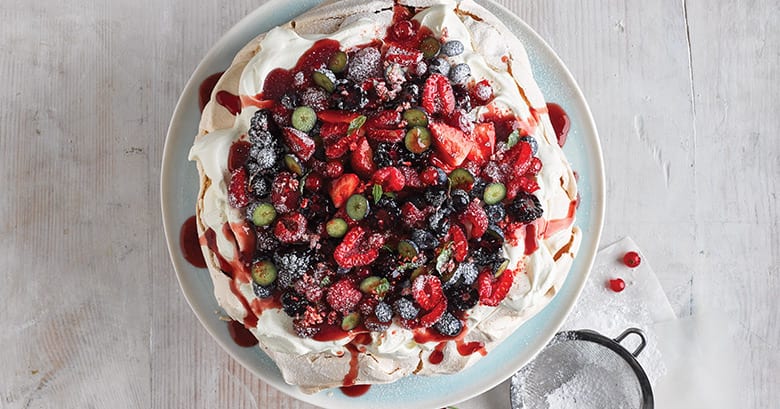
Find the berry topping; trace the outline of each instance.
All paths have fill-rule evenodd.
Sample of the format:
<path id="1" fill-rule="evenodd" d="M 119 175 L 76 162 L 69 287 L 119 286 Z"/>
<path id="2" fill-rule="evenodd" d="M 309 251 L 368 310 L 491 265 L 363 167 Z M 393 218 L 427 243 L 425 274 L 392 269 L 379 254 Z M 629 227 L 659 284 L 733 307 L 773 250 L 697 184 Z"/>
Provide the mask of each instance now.
<path id="1" fill-rule="evenodd" d="M 448 165 L 455 167 L 461 165 L 468 155 L 472 148 L 472 143 L 461 130 L 448 125 L 444 123 L 438 123 L 434 122 L 429 124 L 429 128 L 434 138 L 436 152 L 443 161 Z"/>
<path id="2" fill-rule="evenodd" d="M 622 292 L 625 288 L 626 286 L 624 280 L 617 278 L 618 279 L 613 279 L 609 280 L 609 288 L 613 291 L 617 293 L 618 292 Z"/>
<path id="3" fill-rule="evenodd" d="M 515 198 L 507 208 L 507 212 L 511 214 L 518 222 L 524 223 L 528 223 L 541 217 L 543 213 L 543 210 L 538 198 L 532 194 L 523 192 L 519 192 Z"/>
<path id="4" fill-rule="evenodd" d="M 341 243 L 337 246 L 334 252 L 334 259 L 340 267 L 347 268 L 368 265 L 378 257 L 378 250 L 384 243 L 384 239 L 369 237 L 367 240 L 365 230 L 361 227 L 357 226 L 348 231 Z"/>
<path id="5" fill-rule="evenodd" d="M 304 132 L 295 128 L 289 127 L 285 127 L 283 131 L 285 143 L 297 157 L 306 162 L 311 157 L 315 150 L 315 141 Z"/>
<path id="6" fill-rule="evenodd" d="M 333 203 L 336 208 L 342 207 L 350 196 L 355 192 L 360 182 L 358 175 L 347 173 L 332 182 L 330 191 L 330 195 Z"/>
<path id="7" fill-rule="evenodd" d="M 330 286 L 327 293 L 326 300 L 332 309 L 345 315 L 353 311 L 360 301 L 362 297 L 362 294 L 358 288 L 348 279 L 343 279 Z"/>

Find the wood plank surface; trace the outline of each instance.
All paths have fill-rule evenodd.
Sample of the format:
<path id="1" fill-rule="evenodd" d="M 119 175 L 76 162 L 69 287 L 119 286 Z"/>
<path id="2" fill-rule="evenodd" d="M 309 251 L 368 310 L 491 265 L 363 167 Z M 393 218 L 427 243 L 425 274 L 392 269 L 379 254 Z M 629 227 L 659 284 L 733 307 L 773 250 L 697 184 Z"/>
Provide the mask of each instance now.
<path id="1" fill-rule="evenodd" d="M 232 360 L 199 324 L 180 291 L 165 247 L 159 208 L 159 172 L 165 133 L 178 96 L 197 63 L 224 32 L 263 1 L 189 2 L 167 0 L 127 2 L 100 0 L 19 2 L 0 0 L 0 76 L 6 85 L 0 89 L 0 178 L 7 188 L 0 196 L 0 363 L 0 408 L 312 408 L 269 387 Z M 780 96 L 777 85 L 780 61 L 780 6 L 774 0 L 663 0 L 648 2 L 601 0 L 506 0 L 499 2 L 522 17 L 552 45 L 579 81 L 599 126 L 607 170 L 608 194 L 604 244 L 629 234 L 637 241 L 656 271 L 678 316 L 722 311 L 728 335 L 743 339 L 743 348 L 729 352 L 737 356 L 739 384 L 734 386 L 748 408 L 768 408 L 780 401 L 780 369 L 777 295 L 780 264 L 777 194 L 780 190 Z"/>

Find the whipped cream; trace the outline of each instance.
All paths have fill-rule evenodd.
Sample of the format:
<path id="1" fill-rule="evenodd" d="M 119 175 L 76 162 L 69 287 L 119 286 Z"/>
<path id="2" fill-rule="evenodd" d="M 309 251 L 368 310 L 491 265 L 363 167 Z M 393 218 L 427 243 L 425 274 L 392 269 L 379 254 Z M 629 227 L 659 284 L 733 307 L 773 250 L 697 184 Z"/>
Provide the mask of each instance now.
<path id="1" fill-rule="evenodd" d="M 478 22 L 468 15 L 461 16 L 455 12 L 455 1 L 421 10 L 414 18 L 444 40 L 460 40 L 465 46 L 464 52 L 456 57 L 448 57 L 451 63 L 465 62 L 469 65 L 474 79 L 490 81 L 494 91 L 492 109 L 512 113 L 529 125 L 538 142 L 538 156 L 544 164 L 537 178 L 540 189 L 535 193 L 543 207 L 545 220 L 568 218 L 569 205 L 576 196 L 576 188 L 573 184 L 562 186 L 563 181 L 574 181 L 570 168 L 558 145 L 546 114 L 540 124 L 531 112 L 544 106 L 530 106 L 518 84 L 535 84 L 528 68 L 521 71 L 527 77 L 520 81 L 510 73 L 506 62 L 507 50 L 497 30 L 493 33 L 480 32 L 480 42 L 473 40 L 471 27 L 478 27 Z M 519 325 L 516 318 L 529 311 L 537 309 L 547 301 L 550 289 L 561 282 L 571 263 L 570 257 L 563 257 L 559 263 L 554 258 L 553 249 L 560 249 L 562 240 L 573 240 L 572 226 L 570 225 L 546 240 L 540 239 L 538 249 L 526 257 L 523 246 L 515 247 L 505 244 L 504 251 L 510 261 L 509 268 L 520 271 L 509 294 L 499 307 L 477 306 L 468 313 L 467 328 L 472 331 L 479 329 L 486 340 L 501 339 Z M 321 38 L 335 39 L 346 49 L 384 37 L 386 27 L 369 18 L 359 18 L 345 23 L 338 31 L 325 35 L 299 35 L 289 25 L 271 29 L 261 42 L 259 51 L 247 64 L 238 80 L 240 96 L 254 96 L 260 93 L 268 73 L 277 68 L 291 69 L 302 54 Z M 202 196 L 201 220 L 204 226 L 219 232 L 224 222 L 237 223 L 243 221 L 243 212 L 228 205 L 227 198 L 227 159 L 231 144 L 247 133 L 252 115 L 258 109 L 247 105 L 236 117 L 232 128 L 219 130 L 198 136 L 188 158 L 199 163 L 202 171 L 211 181 Z M 350 339 L 324 342 L 298 337 L 292 329 L 292 319 L 279 309 L 270 309 L 259 314 L 257 327 L 250 329 L 266 349 L 282 353 L 300 355 L 325 352 L 340 356 L 346 353 L 345 345 Z M 365 349 L 375 356 L 399 360 L 431 352 L 439 342 L 416 343 L 412 332 L 393 323 L 385 333 L 372 333 L 372 341 Z M 231 291 L 226 276 L 212 273 L 217 300 L 234 319 L 242 321 L 248 313 L 240 301 Z M 233 243 L 217 234 L 217 246 L 224 259 L 235 260 L 237 256 Z M 251 302 L 255 297 L 249 283 L 241 283 L 239 288 L 244 297 Z M 516 319 L 492 319 L 502 308 L 514 311 L 510 316 Z M 478 120 L 489 112 L 481 106 L 469 114 Z M 517 77 L 519 69 L 510 69 Z M 485 37 L 498 36 L 486 42 Z"/>

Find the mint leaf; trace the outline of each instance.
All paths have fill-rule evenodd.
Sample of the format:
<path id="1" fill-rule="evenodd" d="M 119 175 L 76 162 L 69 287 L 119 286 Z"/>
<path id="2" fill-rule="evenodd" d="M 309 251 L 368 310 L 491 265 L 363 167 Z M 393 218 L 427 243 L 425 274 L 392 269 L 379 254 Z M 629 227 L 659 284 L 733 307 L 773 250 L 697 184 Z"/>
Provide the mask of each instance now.
<path id="1" fill-rule="evenodd" d="M 365 115 L 360 115 L 351 121 L 348 128 L 348 135 L 351 135 L 358 131 L 365 123 L 367 119 Z"/>
<path id="2" fill-rule="evenodd" d="M 383 192 L 382 186 L 378 184 L 374 184 L 372 191 L 372 195 L 374 199 L 374 203 L 377 205 L 382 196 Z"/>
<path id="3" fill-rule="evenodd" d="M 512 147 L 518 143 L 520 138 L 518 129 L 513 131 L 513 132 L 508 135 L 507 142 L 507 148 L 511 148 Z"/>

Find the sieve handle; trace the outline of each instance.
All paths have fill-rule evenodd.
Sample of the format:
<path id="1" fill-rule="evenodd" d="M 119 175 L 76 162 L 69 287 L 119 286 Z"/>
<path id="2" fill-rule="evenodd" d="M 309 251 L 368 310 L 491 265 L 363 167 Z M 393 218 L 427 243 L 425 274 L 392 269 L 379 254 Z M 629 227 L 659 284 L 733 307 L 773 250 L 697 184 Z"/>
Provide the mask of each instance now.
<path id="1" fill-rule="evenodd" d="M 642 340 L 635 350 L 631 353 L 635 358 L 638 357 L 647 344 L 644 332 L 641 329 L 632 327 L 627 329 L 622 333 L 615 338 L 614 337 L 614 341 L 620 344 L 628 335 L 632 334 L 637 335 Z"/>

